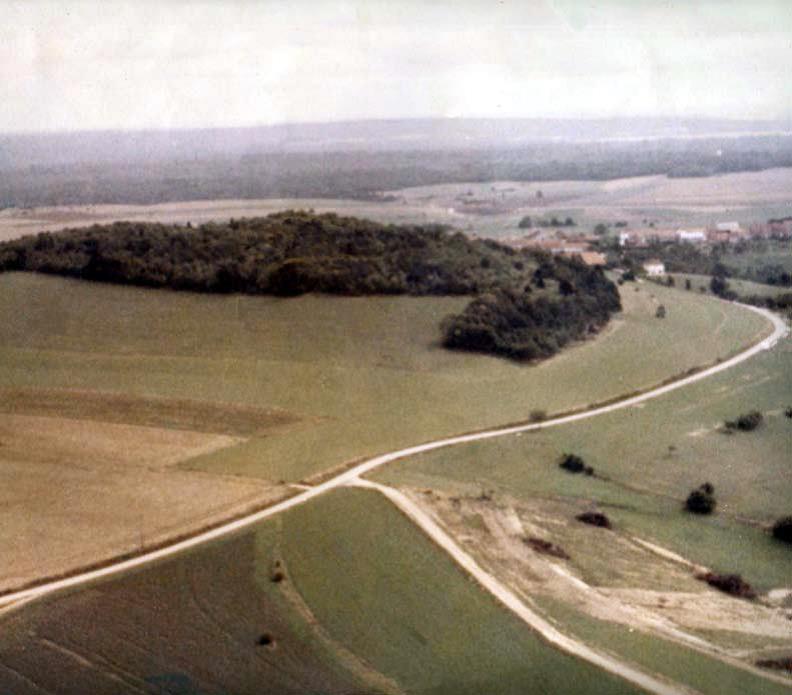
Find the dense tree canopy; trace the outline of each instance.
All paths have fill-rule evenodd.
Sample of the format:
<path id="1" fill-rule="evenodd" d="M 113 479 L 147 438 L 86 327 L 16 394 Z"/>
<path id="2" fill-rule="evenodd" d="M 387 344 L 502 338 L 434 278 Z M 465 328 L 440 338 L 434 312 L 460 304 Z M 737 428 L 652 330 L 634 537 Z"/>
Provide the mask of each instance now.
<path id="1" fill-rule="evenodd" d="M 514 358 L 529 359 L 550 356 L 565 344 L 603 325 L 620 306 L 617 290 L 598 269 L 589 268 L 578 261 L 511 249 L 490 240 L 476 240 L 438 226 L 392 226 L 333 214 L 287 211 L 266 217 L 205 224 L 196 228 L 160 224 L 123 222 L 27 237 L 0 245 L 0 270 L 36 271 L 98 281 L 207 292 L 265 294 L 293 296 L 308 292 L 350 295 L 395 294 L 430 295 L 472 295 L 476 297 L 462 314 L 447 318 L 442 327 L 446 347 L 492 352 Z"/>

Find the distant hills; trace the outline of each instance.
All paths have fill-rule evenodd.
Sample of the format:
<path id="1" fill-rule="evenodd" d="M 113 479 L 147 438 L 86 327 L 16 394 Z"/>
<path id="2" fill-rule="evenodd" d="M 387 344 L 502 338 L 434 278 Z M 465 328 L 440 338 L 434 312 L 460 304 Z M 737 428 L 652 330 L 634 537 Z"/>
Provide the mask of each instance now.
<path id="1" fill-rule="evenodd" d="M 284 125 L 232 129 L 124 132 L 116 131 L 0 136 L 0 207 L 91 204 L 144 204 L 195 200 L 276 198 L 340 198 L 388 201 L 387 192 L 402 188 L 452 182 L 598 180 L 661 174 L 679 178 L 792 166 L 792 125 L 779 122 L 714 120 L 635 119 L 587 120 L 512 120 L 432 119 Z"/>
<path id="2" fill-rule="evenodd" d="M 528 144 L 617 142 L 792 135 L 792 122 L 715 119 L 632 118 L 617 119 L 415 119 L 281 124 L 261 127 L 180 130 L 99 131 L 34 134 L 0 134 L 0 170 L 29 166 L 57 166 L 78 164 L 159 162 L 171 160 L 236 157 L 274 153 L 361 151 L 373 152 L 415 150 L 497 149 L 520 147 Z"/>

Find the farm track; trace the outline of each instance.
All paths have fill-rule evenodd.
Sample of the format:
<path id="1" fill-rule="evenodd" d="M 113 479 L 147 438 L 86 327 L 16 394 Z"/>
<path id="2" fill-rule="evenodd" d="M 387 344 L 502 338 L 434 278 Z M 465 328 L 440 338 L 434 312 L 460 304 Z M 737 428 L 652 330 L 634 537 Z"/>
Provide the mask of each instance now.
<path id="1" fill-rule="evenodd" d="M 788 334 L 788 328 L 781 318 L 764 309 L 741 305 L 767 318 L 773 325 L 772 334 L 742 352 L 713 366 L 637 395 L 587 410 L 528 424 L 520 424 L 442 439 L 383 454 L 364 461 L 327 480 L 270 507 L 154 550 L 104 566 L 0 596 L 0 615 L 20 608 L 26 604 L 55 592 L 74 589 L 169 557 L 208 542 L 218 540 L 308 501 L 333 489 L 346 486 L 363 486 L 377 489 L 395 504 L 485 589 L 551 644 L 620 676 L 657 695 L 682 695 L 694 692 L 687 688 L 662 681 L 606 655 L 601 654 L 561 633 L 548 622 L 530 609 L 496 579 L 482 569 L 428 516 L 398 491 L 360 478 L 365 475 L 391 462 L 445 447 L 562 425 L 627 408 L 660 396 L 731 368 L 772 347 Z"/>

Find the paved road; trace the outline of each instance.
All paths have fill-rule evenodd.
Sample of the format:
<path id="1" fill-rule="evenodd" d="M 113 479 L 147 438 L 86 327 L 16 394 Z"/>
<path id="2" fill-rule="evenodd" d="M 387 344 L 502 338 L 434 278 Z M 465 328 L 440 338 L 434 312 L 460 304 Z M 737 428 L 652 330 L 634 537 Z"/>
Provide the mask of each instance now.
<path id="1" fill-rule="evenodd" d="M 94 582 L 170 556 L 238 531 L 304 503 L 335 488 L 350 485 L 362 485 L 378 489 L 409 514 L 412 519 L 486 589 L 523 620 L 536 629 L 553 644 L 619 675 L 658 695 L 678 695 L 692 692 L 679 686 L 666 683 L 621 663 L 563 635 L 525 605 L 509 590 L 494 578 L 486 573 L 445 534 L 434 521 L 397 491 L 359 478 L 390 462 L 445 447 L 561 425 L 615 411 L 647 401 L 731 368 L 771 347 L 788 334 L 788 328 L 781 318 L 762 308 L 745 307 L 765 317 L 774 324 L 772 334 L 752 347 L 717 365 L 639 395 L 597 408 L 537 423 L 523 424 L 437 440 L 381 455 L 365 461 L 330 479 L 268 508 L 156 550 L 100 568 L 5 595 L 0 598 L 0 612 L 14 610 L 29 602 L 54 592 Z"/>

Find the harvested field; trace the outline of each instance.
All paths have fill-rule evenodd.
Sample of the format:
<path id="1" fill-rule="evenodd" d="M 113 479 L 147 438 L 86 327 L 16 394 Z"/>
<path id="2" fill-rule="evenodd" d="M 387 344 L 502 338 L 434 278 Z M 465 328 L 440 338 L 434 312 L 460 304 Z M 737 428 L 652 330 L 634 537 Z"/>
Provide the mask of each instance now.
<path id="1" fill-rule="evenodd" d="M 190 474 L 173 467 L 182 460 L 236 445 L 242 440 L 227 435 L 58 417 L 0 413 L 0 544 L 5 558 L 0 573 L 0 591 L 25 584 L 36 577 L 54 576 L 122 554 L 134 552 L 288 495 L 288 490 L 257 481 L 202 474 Z"/>
<path id="2" fill-rule="evenodd" d="M 60 389 L 0 389 L 0 412 L 23 415 L 51 416 L 110 423 L 177 429 L 244 437 L 264 434 L 297 423 L 300 418 L 284 411 L 229 403 L 148 397 L 130 394 Z"/>

